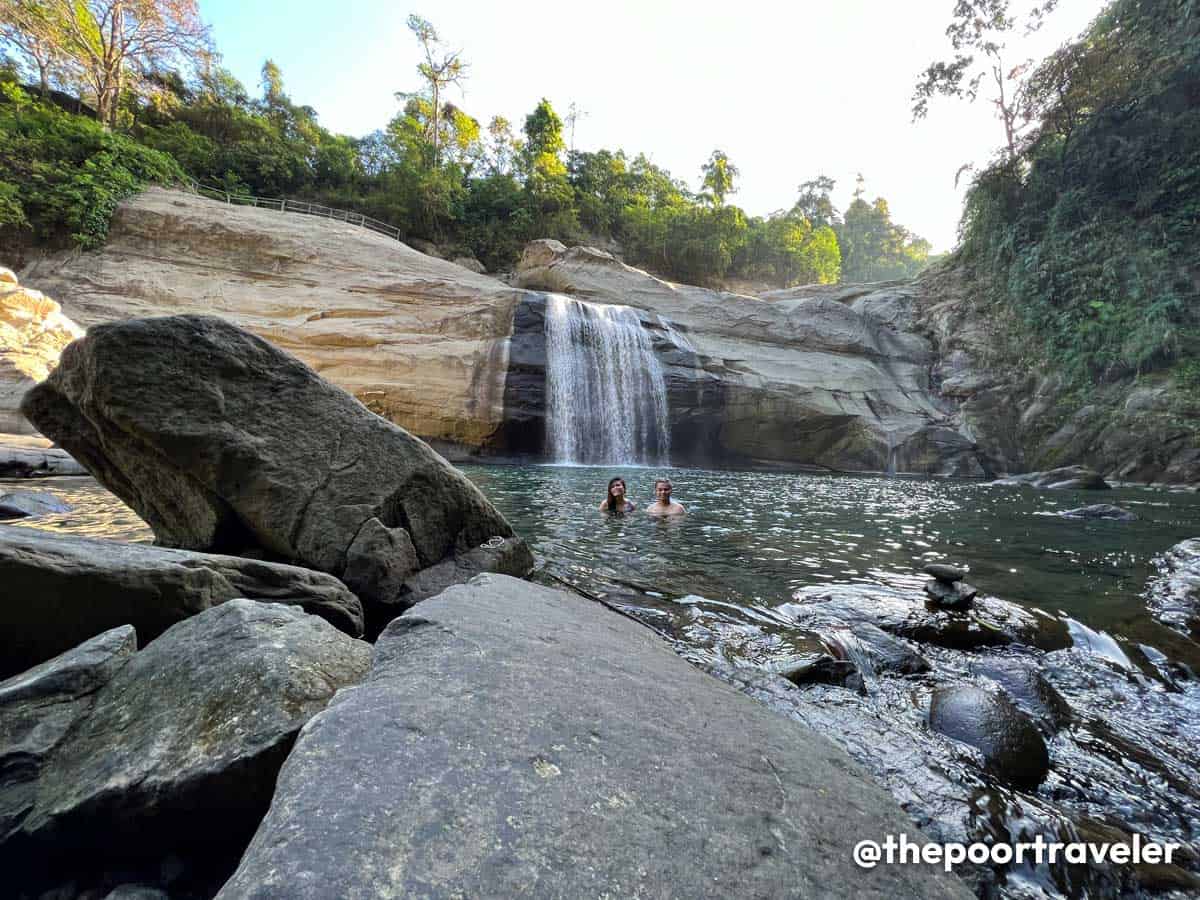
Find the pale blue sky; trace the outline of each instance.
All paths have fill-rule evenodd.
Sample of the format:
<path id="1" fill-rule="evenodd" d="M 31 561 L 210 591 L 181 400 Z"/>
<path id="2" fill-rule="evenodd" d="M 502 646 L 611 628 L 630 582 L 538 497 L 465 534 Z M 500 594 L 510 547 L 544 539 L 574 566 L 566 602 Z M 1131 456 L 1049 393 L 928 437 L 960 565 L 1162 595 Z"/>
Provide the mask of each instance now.
<path id="1" fill-rule="evenodd" d="M 448 0 L 415 4 L 362 0 L 334 4 L 312 0 L 201 0 L 201 15 L 211 24 L 225 64 L 257 94 L 259 68 L 267 56 L 279 63 L 292 100 L 313 106 L 327 129 L 358 136 L 384 126 L 397 109 L 394 91 L 418 89 L 418 46 L 404 22 L 413 11 L 427 18 L 471 65 L 463 94 L 452 88 L 451 99 L 484 124 L 496 113 L 508 117 L 517 129 L 543 95 L 563 117 L 572 100 L 588 113 L 576 126 L 577 148 L 642 151 L 696 189 L 700 167 L 714 148 L 724 149 L 741 171 L 740 190 L 730 199 L 755 215 L 792 205 L 798 184 L 822 172 L 838 180 L 835 202 L 844 209 L 859 171 L 865 175 L 868 197 L 886 196 L 895 220 L 932 241 L 938 252 L 954 245 L 963 187 L 954 188 L 954 174 L 964 162 L 984 163 L 1002 141 L 1002 128 L 983 99 L 974 107 L 949 101 L 936 102 L 925 122 L 910 123 L 911 94 L 917 75 L 931 60 L 949 53 L 944 32 L 954 0 L 843 0 L 731 3 L 709 8 L 693 2 L 616 2 L 554 5 L 516 0 L 484 3 Z M 1104 5 L 1100 0 L 1064 0 L 1045 28 L 1012 56 L 1042 55 L 1081 31 Z"/>

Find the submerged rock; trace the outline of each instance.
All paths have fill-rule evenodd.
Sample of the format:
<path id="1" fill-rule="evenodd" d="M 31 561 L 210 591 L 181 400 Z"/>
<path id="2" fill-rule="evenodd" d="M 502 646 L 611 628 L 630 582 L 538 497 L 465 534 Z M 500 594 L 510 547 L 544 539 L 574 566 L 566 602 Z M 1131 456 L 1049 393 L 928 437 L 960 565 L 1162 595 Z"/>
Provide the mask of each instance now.
<path id="1" fill-rule="evenodd" d="M 127 863 L 134 868 L 181 850 L 202 857 L 208 850 L 223 861 L 249 837 L 269 803 L 277 773 L 298 731 L 340 688 L 360 681 L 369 666 L 370 646 L 346 636 L 322 620 L 293 607 L 236 599 L 179 623 L 130 659 L 97 691 L 93 706 L 42 764 L 31 808 L 0 844 L 0 865 L 13 882 L 46 885 L 51 873 L 109 870 Z"/>
<path id="2" fill-rule="evenodd" d="M 1059 513 L 1061 517 L 1080 519 L 1101 519 L 1123 521 L 1135 521 L 1138 517 L 1133 513 L 1116 506 L 1108 504 L 1096 504 L 1068 510 Z"/>
<path id="3" fill-rule="evenodd" d="M 219 898 L 365 896 L 546 896 L 969 897 L 954 877 L 914 865 L 857 869 L 850 850 L 860 840 L 901 833 L 924 840 L 894 803 L 833 745 L 685 663 L 647 629 L 577 596 L 494 575 L 483 575 L 420 604 L 393 622 L 377 642 L 371 673 L 363 686 L 342 693 L 305 728 L 280 775 L 274 802 L 236 872 L 219 893 Z"/>
<path id="4" fill-rule="evenodd" d="M 363 635 L 362 604 L 340 581 L 326 574 L 278 563 L 100 540 L 11 526 L 0 526 L 0 582 L 5 586 L 0 601 L 0 676 L 20 672 L 117 625 L 132 624 L 144 646 L 173 624 L 228 600 L 241 597 L 295 605 L 322 617 L 353 636 Z"/>
<path id="5" fill-rule="evenodd" d="M 219 552 L 259 551 L 341 577 L 383 623 L 415 600 L 411 579 L 449 561 L 421 581 L 422 593 L 440 586 L 498 560 L 509 574 L 524 575 L 532 566 L 532 556 L 504 519 L 469 480 L 417 438 L 368 411 L 349 394 L 327 382 L 293 356 L 220 319 L 200 315 L 125 321 L 93 327 L 85 338 L 69 346 L 51 377 L 28 393 L 21 409 L 42 431 L 58 440 L 149 523 L 159 541 L 169 546 Z M 470 555 L 493 540 L 508 544 L 508 553 Z"/>
<path id="6" fill-rule="evenodd" d="M 1000 778 L 1018 787 L 1032 789 L 1043 781 L 1049 769 L 1049 757 L 1045 742 L 1030 718 L 1015 706 L 1006 695 L 967 685 L 935 690 L 930 701 L 930 726 L 940 733 L 973 746 L 982 753 L 988 770 Z"/>
<path id="7" fill-rule="evenodd" d="M 1044 472 L 1037 472 L 1006 477 L 993 482 L 993 484 L 1009 486 L 1026 485 L 1042 489 L 1109 489 L 1110 486 L 1099 473 L 1082 466 L 1068 466 Z"/>
<path id="8" fill-rule="evenodd" d="M 967 608 L 952 609 L 922 600 L 918 595 L 882 585 L 855 585 L 843 584 L 802 588 L 793 594 L 795 602 L 778 607 L 777 611 L 803 628 L 816 629 L 831 621 L 853 624 L 864 622 L 872 624 L 890 634 L 917 642 L 957 649 L 1026 644 L 1048 650 L 1069 646 L 1071 641 L 1065 624 L 1054 617 L 992 597 L 976 597 Z"/>
<path id="9" fill-rule="evenodd" d="M 22 518 L 67 513 L 71 511 L 72 507 L 51 494 L 40 492 L 17 491 L 0 494 L 0 520 Z"/>
<path id="10" fill-rule="evenodd" d="M 1152 615 L 1164 624 L 1194 638 L 1200 638 L 1200 537 L 1180 542 L 1154 561 L 1160 573 L 1149 582 L 1146 591 L 1147 605 Z"/>

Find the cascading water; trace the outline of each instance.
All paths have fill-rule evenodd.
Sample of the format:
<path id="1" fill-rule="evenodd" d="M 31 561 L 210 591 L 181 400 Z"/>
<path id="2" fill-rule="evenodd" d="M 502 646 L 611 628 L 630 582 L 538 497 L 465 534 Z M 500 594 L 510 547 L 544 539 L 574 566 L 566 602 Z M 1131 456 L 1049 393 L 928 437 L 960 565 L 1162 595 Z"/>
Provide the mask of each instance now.
<path id="1" fill-rule="evenodd" d="M 668 405 L 663 371 L 637 310 L 627 306 L 594 304 L 550 293 L 546 309 L 547 373 L 547 433 L 549 455 L 554 462 L 568 464 L 668 465 L 670 455 Z"/>

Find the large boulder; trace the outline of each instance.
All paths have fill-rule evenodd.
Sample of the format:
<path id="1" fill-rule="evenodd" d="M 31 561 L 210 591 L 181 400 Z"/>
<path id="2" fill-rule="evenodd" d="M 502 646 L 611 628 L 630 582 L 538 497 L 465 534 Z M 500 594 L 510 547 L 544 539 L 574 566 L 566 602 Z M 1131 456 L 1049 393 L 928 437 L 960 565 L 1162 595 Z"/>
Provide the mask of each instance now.
<path id="1" fill-rule="evenodd" d="M 522 576 L 533 566 L 529 550 L 477 488 L 421 440 L 374 414 L 291 355 L 221 319 L 202 315 L 126 321 L 97 327 L 65 350 L 57 370 L 25 396 L 22 411 L 45 433 L 56 439 L 151 526 L 159 542 L 168 546 L 218 552 L 258 551 L 338 576 L 384 620 L 463 575 L 459 560 L 473 573 L 487 567 Z M 443 579 L 420 578 L 421 573 L 442 564 Z"/>
<path id="2" fill-rule="evenodd" d="M 17 411 L 21 398 L 28 389 L 46 376 L 56 363 L 63 348 L 84 333 L 83 329 L 64 314 L 58 303 L 38 291 L 22 287 L 12 271 L 0 266 L 0 433 L 27 434 L 33 430 Z"/>
<path id="3" fill-rule="evenodd" d="M 869 871 L 855 867 L 851 850 L 859 841 L 903 833 L 921 844 L 925 840 L 892 800 L 830 743 L 684 662 L 651 632 L 580 597 L 504 577 L 486 574 L 424 602 L 393 622 L 377 642 L 371 672 L 363 686 L 340 694 L 305 728 L 282 771 L 270 811 L 220 898 L 414 896 L 969 897 L 957 879 L 928 867 L 887 865 Z"/>
<path id="4" fill-rule="evenodd" d="M 136 650 L 136 634 L 131 626 L 121 626 L 90 639 L 81 645 L 30 670 L 0 683 L 0 842 L 14 832 L 36 804 L 39 778 L 46 761 L 70 731 L 92 708 L 98 691 L 127 663 Z"/>
<path id="5" fill-rule="evenodd" d="M 27 809 L 0 837 L 0 866 L 10 884 L 44 887 L 65 872 L 96 880 L 113 870 L 158 872 L 164 858 L 174 854 L 202 870 L 210 866 L 223 878 L 269 804 L 277 772 L 301 727 L 341 688 L 359 682 L 369 667 L 370 647 L 297 608 L 238 599 L 177 624 L 130 659 L 97 690 L 92 706 L 43 761 Z"/>
<path id="6" fill-rule="evenodd" d="M 364 619 L 361 603 L 342 583 L 330 575 L 279 563 L 63 535 L 22 527 L 0 526 L 0 581 L 5 588 L 0 600 L 0 677 L 20 672 L 117 625 L 133 624 L 143 645 L 153 640 L 173 624 L 236 597 L 296 605 L 323 618 L 354 637 L 363 635 Z"/>

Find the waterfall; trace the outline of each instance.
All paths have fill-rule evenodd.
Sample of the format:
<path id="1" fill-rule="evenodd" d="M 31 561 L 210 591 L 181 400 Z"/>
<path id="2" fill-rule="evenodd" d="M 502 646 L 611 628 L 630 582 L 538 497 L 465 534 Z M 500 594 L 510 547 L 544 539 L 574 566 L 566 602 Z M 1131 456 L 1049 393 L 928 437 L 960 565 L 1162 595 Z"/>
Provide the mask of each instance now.
<path id="1" fill-rule="evenodd" d="M 633 465 L 668 465 L 670 457 L 668 407 L 662 368 L 637 310 L 626 306 L 587 303 L 558 294 L 549 294 L 546 308 L 547 380 L 547 433 L 549 458 L 558 463 Z"/>

